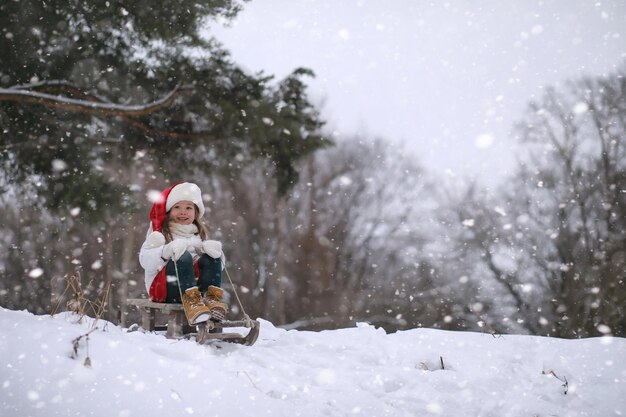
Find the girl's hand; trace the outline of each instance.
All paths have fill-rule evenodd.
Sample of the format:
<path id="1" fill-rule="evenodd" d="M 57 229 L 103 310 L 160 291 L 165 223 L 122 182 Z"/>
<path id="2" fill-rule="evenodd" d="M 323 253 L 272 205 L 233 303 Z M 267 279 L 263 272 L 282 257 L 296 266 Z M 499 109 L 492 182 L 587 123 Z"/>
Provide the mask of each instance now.
<path id="1" fill-rule="evenodd" d="M 147 237 L 146 241 L 148 249 L 149 248 L 156 248 L 165 245 L 166 241 L 164 236 L 161 232 L 155 231 L 154 231 Z"/>
<path id="2" fill-rule="evenodd" d="M 213 240 L 207 240 L 202 242 L 202 251 L 212 258 L 216 259 L 221 257 L 223 253 L 222 250 L 222 246 L 221 242 Z"/>
<path id="3" fill-rule="evenodd" d="M 172 260 L 177 261 L 187 249 L 187 242 L 183 240 L 177 239 L 167 244 L 163 247 L 162 256 L 163 259 L 174 259 Z"/>

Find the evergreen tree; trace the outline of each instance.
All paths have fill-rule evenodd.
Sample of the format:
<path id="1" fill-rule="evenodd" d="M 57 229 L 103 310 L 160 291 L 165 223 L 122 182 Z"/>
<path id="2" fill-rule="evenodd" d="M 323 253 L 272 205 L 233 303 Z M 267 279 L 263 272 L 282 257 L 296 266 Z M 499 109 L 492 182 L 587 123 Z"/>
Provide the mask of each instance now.
<path id="1" fill-rule="evenodd" d="M 0 89 L 0 122 L 2 129 L 3 187 L 34 185 L 40 202 L 55 210 L 78 207 L 85 218 L 98 219 L 107 209 L 119 208 L 133 180 L 111 166 L 128 166 L 141 154 L 146 168 L 158 167 L 162 175 L 181 178 L 198 170 L 208 173 L 221 169 L 227 171 L 255 160 L 266 160 L 282 194 L 298 178 L 292 163 L 329 142 L 320 135 L 322 124 L 317 111 L 308 100 L 301 77 L 309 72 L 298 70 L 281 82 L 272 84 L 270 76 L 246 74 L 231 61 L 228 53 L 214 40 L 201 36 L 201 31 L 214 19 L 231 19 L 241 9 L 242 3 L 235 0 L 200 2 L 186 0 L 160 2 L 157 7 L 149 1 L 5 1 L 0 6 Z M 140 111 L 127 111 L 148 103 L 162 104 Z M 172 92 L 170 100 L 158 102 Z M 101 111 L 102 106 L 114 109 L 108 112 Z M 69 106 L 77 102 L 83 106 Z"/>

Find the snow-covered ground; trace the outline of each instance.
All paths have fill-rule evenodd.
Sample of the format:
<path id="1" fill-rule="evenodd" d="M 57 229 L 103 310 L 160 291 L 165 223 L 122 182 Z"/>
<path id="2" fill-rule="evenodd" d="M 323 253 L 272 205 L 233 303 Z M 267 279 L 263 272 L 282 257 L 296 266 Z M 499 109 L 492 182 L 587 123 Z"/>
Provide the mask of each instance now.
<path id="1" fill-rule="evenodd" d="M 110 323 L 88 319 L 79 324 L 73 315 L 36 316 L 24 311 L 0 309 L 0 415 L 7 417 L 48 416 L 240 416 L 449 416 L 605 417 L 626 415 L 626 339 L 608 337 L 579 340 L 507 335 L 495 338 L 488 334 L 419 329 L 390 334 L 366 324 L 347 329 L 320 332 L 288 331 L 274 327 L 270 322 L 262 321 L 260 337 L 255 346 L 225 345 L 201 346 L 190 340 L 175 341 L 156 334 L 131 332 Z M 95 331 L 80 339 L 75 355 L 73 340 L 88 333 L 94 326 Z M 84 366 L 87 356 L 92 366 Z"/>

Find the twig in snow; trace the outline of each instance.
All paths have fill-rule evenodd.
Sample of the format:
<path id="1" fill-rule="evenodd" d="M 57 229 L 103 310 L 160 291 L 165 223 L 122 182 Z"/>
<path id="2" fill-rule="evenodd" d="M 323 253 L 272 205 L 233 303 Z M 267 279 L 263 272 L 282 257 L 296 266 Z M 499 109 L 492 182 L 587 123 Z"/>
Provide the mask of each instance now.
<path id="1" fill-rule="evenodd" d="M 254 382 L 250 376 L 246 371 L 236 371 L 237 375 L 241 374 L 240 373 L 245 375 L 249 380 L 254 388 L 261 392 L 265 394 Z"/>
<path id="2" fill-rule="evenodd" d="M 542 374 L 547 375 L 551 375 L 553 376 L 560 381 L 563 382 L 562 386 L 564 389 L 564 395 L 567 395 L 568 391 L 568 382 L 566 377 L 564 375 L 562 378 L 557 375 L 553 370 L 548 371 L 550 372 L 542 371 Z"/>
<path id="3" fill-rule="evenodd" d="M 478 319 L 478 326 L 485 329 L 488 332 L 495 338 L 500 337 L 502 337 L 502 334 L 501 334 L 497 331 L 483 319 L 481 315 L 475 311 L 471 310 L 471 311 Z"/>
<path id="4" fill-rule="evenodd" d="M 431 363 L 431 364 L 430 368 L 428 362 L 421 362 L 417 365 L 415 367 L 422 370 L 429 371 L 434 371 L 438 370 L 438 369 L 442 370 L 446 370 L 446 366 L 445 366 L 443 357 L 441 355 L 439 358 L 439 367 L 437 370 L 437 366 L 436 363 Z"/>
<path id="5" fill-rule="evenodd" d="M 70 357 L 75 360 L 78 356 L 79 343 L 82 338 L 85 338 L 86 348 L 86 357 L 84 363 L 84 367 L 91 367 L 91 360 L 89 354 L 89 335 L 98 328 L 94 328 L 85 334 L 79 336 L 72 341 L 73 351 Z"/>

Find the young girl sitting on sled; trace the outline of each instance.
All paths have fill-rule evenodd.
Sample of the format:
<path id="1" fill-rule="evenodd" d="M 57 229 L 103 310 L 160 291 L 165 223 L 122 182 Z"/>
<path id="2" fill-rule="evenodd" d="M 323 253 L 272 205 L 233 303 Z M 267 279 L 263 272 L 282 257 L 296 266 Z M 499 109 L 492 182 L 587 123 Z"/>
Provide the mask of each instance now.
<path id="1" fill-rule="evenodd" d="M 226 314 L 226 305 L 222 301 L 224 292 L 221 286 L 224 257 L 221 242 L 208 239 L 208 233 L 202 219 L 205 211 L 200 188 L 196 184 L 184 182 L 175 184 L 162 192 L 160 200 L 154 204 L 150 213 L 151 226 L 139 254 L 140 265 L 145 269 L 145 283 L 150 299 L 155 302 L 182 303 L 189 324 L 194 325 L 209 320 L 220 321 L 224 319 Z"/>

